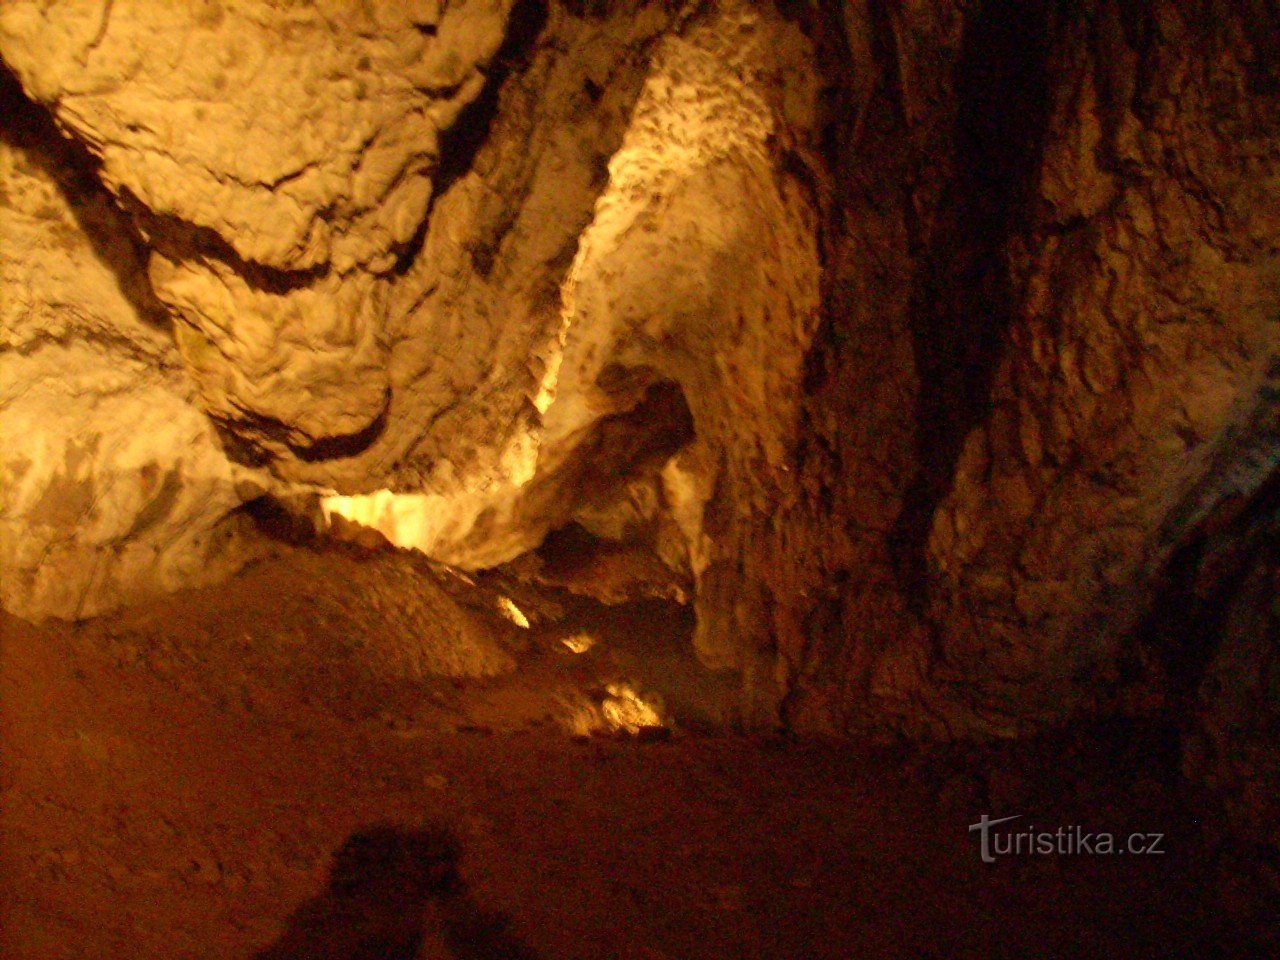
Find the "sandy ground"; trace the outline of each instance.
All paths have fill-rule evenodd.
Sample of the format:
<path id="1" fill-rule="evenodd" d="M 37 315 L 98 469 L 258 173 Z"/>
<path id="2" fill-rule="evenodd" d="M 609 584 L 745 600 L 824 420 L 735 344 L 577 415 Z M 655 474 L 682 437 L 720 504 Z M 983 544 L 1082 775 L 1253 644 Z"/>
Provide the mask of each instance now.
<path id="1" fill-rule="evenodd" d="M 586 692 L 610 670 L 652 670 L 680 673 L 674 648 L 687 641 L 688 618 L 668 603 L 575 613 L 526 637 L 494 629 L 517 668 L 501 677 L 466 681 L 396 676 L 374 652 L 378 620 L 353 594 L 352 557 L 296 554 L 265 561 L 224 588 L 180 595 L 119 617 L 74 626 L 0 620 L 0 952 L 5 960 L 136 958 L 410 958 L 414 957 L 663 958 L 1250 957 L 1250 920 L 1222 911 L 1195 798 L 1178 785 L 1156 733 L 1126 726 L 1026 745 L 920 752 L 712 733 L 699 722 L 713 717 L 718 678 L 687 676 L 666 694 L 685 719 L 675 736 L 660 742 L 570 738 L 556 718 L 574 683 Z M 984 864 L 968 826 L 984 813 L 1042 826 L 1164 833 L 1162 856 L 1009 856 Z M 551 649 L 558 638 L 589 629 L 598 642 L 592 669 Z"/>

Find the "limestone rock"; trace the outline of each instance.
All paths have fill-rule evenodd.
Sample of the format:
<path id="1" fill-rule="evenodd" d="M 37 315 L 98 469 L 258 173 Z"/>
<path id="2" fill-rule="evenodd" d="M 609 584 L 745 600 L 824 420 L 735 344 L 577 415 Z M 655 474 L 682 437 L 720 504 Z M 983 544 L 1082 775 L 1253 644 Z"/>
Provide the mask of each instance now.
<path id="1" fill-rule="evenodd" d="M 0 350 L 0 604 L 19 615 L 79 617 L 101 613 L 138 594 L 214 581 L 234 570 L 249 555 L 251 538 L 233 515 L 241 502 L 235 491 L 237 471 L 222 452 L 209 421 L 193 401 L 192 390 L 167 330 L 148 323 L 122 292 L 121 281 L 94 248 L 80 223 L 95 216 L 90 196 L 75 210 L 41 163 L 49 158 L 17 136 L 0 141 Z"/>
<path id="2" fill-rule="evenodd" d="M 54 105 L 60 120 L 93 146 L 103 159 L 103 178 L 116 192 L 127 191 L 152 212 L 215 232 L 245 261 L 288 272 L 325 268 L 344 273 L 361 264 L 385 271 L 422 221 L 430 201 L 441 132 L 483 85 L 482 68 L 502 42 L 509 3 L 484 0 L 443 5 L 437 2 L 292 4 L 262 0 L 191 0 L 173 4 L 70 2 L 9 2 L 0 13 L 0 51 L 35 99 Z"/>
<path id="3" fill-rule="evenodd" d="M 442 134 L 484 87 L 483 69 L 503 39 L 508 2 L 454 3 L 289 5 L 270 2 L 224 3 L 218 1 L 169 4 L 8 4 L 0 14 L 0 52 L 36 99 L 52 104 L 58 119 L 102 157 L 102 180 L 135 210 L 156 249 L 152 278 L 158 294 L 179 317 L 179 344 L 198 381 L 206 409 L 221 420 L 260 427 L 260 442 L 306 450 L 322 439 L 354 435 L 373 426 L 386 408 L 388 388 L 383 334 L 386 285 L 375 279 L 391 272 L 431 208 Z"/>
<path id="4" fill-rule="evenodd" d="M 1143 616 L 1152 578 L 1193 520 L 1187 498 L 1208 509 L 1231 490 L 1215 477 L 1214 457 L 1253 423 L 1280 360 L 1280 218 L 1266 198 L 1280 173 L 1273 151 L 1280 135 L 1272 103 L 1246 93 L 1247 58 L 1257 56 L 1240 17 L 1181 45 L 1134 50 L 1118 35 L 1095 40 L 1120 49 L 1093 47 L 1072 20 L 1057 26 L 1060 45 L 1050 55 L 1048 83 L 1059 99 L 1049 105 L 1047 148 L 1038 172 L 1045 214 L 1007 250 L 1015 303 L 1006 352 L 993 373 L 989 416 L 964 442 L 951 489 L 935 516 L 929 549 L 938 584 L 934 616 L 950 636 L 942 656 L 967 686 L 981 690 L 989 711 L 1059 716 L 1077 696 L 1069 685 L 1107 660 Z M 1238 476 L 1235 494 L 1252 495 L 1268 471 Z M 1265 458 L 1274 464 L 1280 450 L 1271 439 Z M 1141 79 L 1133 75 L 1142 56 L 1149 64 Z M 1102 103 L 1092 84 L 1114 99 Z"/>
<path id="5" fill-rule="evenodd" d="M 825 239 L 823 319 L 805 362 L 804 428 L 796 433 L 794 501 L 773 487 L 774 522 L 743 541 L 722 586 L 704 576 L 698 604 L 717 588 L 749 619 L 768 622 L 766 656 L 751 681 L 766 708 L 805 728 L 899 730 L 934 736 L 1012 734 L 1090 709 L 1153 602 L 1155 578 L 1204 517 L 1226 499 L 1250 499 L 1277 467 L 1274 418 L 1280 230 L 1271 201 L 1278 170 L 1274 20 L 1259 8 L 1215 20 L 1166 3 L 1138 12 L 1099 2 L 1069 11 L 1045 5 L 996 2 L 983 4 L 844 5 L 842 23 L 815 13 L 809 35 L 827 38 L 814 57 L 839 90 L 825 154 L 833 179 L 816 183 Z"/>
<path id="6" fill-rule="evenodd" d="M 745 720 L 808 729 L 942 736 L 1012 734 L 1099 707 L 1174 559 L 1227 504 L 1252 503 L 1278 467 L 1280 82 L 1272 5 L 1030 4 L 1009 0 L 820 4 L 618 2 L 313 3 L 237 0 L 164 4 L 12 1 L 0 8 L 0 55 L 79 157 L 78 172 L 134 252 L 110 254 L 86 226 L 15 200 L 4 203 L 5 428 L 42 433 L 6 454 L 6 563 L 31 578 L 42 553 L 104 542 L 159 551 L 156 582 L 183 583 L 235 500 L 235 477 L 214 439 L 296 497 L 322 494 L 325 508 L 460 567 L 509 562 L 573 520 L 650 550 L 693 582 L 699 656 L 742 672 Z M 76 587 L 5 580 L 5 602 L 82 613 L 113 589 Z M 122 532 L 70 514 L 46 523 L 39 497 L 52 486 L 65 504 L 119 498 Z M 85 478 L 111 475 L 116 457 L 136 479 L 156 459 L 138 493 Z M 61 396 L 77 398 L 77 421 L 52 415 Z M 40 177 L 14 169 L 4 189 Z M 157 423 L 150 437 L 120 423 Z"/>

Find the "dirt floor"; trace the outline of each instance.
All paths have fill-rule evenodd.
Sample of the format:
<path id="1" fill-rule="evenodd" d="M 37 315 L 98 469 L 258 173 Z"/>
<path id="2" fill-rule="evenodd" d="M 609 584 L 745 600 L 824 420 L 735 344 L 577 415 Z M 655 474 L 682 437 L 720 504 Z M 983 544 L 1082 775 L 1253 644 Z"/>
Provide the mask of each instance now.
<path id="1" fill-rule="evenodd" d="M 222 588 L 180 595 L 116 617 L 73 626 L 0 619 L 0 955 L 7 960 L 78 958 L 573 958 L 651 960 L 696 958 L 1159 957 L 1264 956 L 1248 943 L 1254 921 L 1221 909 L 1221 867 L 1209 853 L 1196 799 L 1179 786 L 1156 732 L 1132 726 L 1020 745 L 924 753 L 714 733 L 725 678 L 700 674 L 687 655 L 688 615 L 670 603 L 640 602 L 607 610 L 568 606 L 539 624 L 537 600 L 528 632 L 486 618 L 487 591 L 453 583 L 451 606 L 433 601 L 411 617 L 391 592 L 367 604 L 378 569 L 341 550 L 326 556 L 283 551 Z M 982 813 L 1042 826 L 1164 833 L 1161 856 L 1009 855 L 983 864 L 971 825 Z M 674 678 L 661 695 L 677 730 L 668 738 L 571 737 L 572 718 L 612 680 L 661 687 L 643 671 Z M 461 668 L 493 677 L 444 680 L 429 675 L 433 655 L 411 655 L 418 617 L 442 616 L 451 635 L 493 623 L 494 644 L 471 634 Z M 576 655 L 562 641 L 586 633 L 596 647 Z M 418 575 L 400 562 L 389 580 Z M 384 650 L 377 630 L 394 622 Z"/>

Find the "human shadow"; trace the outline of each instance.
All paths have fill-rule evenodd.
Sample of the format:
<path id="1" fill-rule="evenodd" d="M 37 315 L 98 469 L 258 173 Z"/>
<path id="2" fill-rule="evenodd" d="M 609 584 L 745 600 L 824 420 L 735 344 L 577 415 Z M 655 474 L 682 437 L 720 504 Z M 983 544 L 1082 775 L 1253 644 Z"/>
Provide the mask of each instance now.
<path id="1" fill-rule="evenodd" d="M 536 954 L 509 931 L 507 916 L 483 910 L 472 898 L 457 870 L 461 847 L 448 828 L 406 829 L 390 825 L 376 825 L 353 833 L 333 855 L 327 889 L 304 903 L 291 915 L 287 928 L 277 941 L 254 956 L 254 960 L 492 960 L 537 960 Z"/>

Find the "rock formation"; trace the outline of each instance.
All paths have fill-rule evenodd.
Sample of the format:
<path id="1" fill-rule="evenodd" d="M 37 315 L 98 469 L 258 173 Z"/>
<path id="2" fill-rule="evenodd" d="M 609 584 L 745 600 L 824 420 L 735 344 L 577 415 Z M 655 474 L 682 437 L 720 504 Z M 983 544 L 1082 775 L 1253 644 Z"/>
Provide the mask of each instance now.
<path id="1" fill-rule="evenodd" d="M 78 162 L 77 151 L 9 88 L 2 89 L 5 122 L 0 141 L 0 437 L 0 603 L 24 616 L 88 617 L 109 610 L 141 592 L 173 589 L 219 579 L 235 569 L 254 548 L 237 510 L 248 475 L 228 460 L 199 404 L 161 308 L 136 281 L 139 254 L 112 201 Z"/>
<path id="2" fill-rule="evenodd" d="M 1168 706 L 1224 671 L 1245 670 L 1265 690 L 1267 630 L 1243 611 L 1220 633 L 1189 639 L 1155 614 L 1190 602 L 1184 569 L 1226 523 L 1253 517 L 1280 457 L 1280 14 L 1274 2 L 1022 3 L 1015 0 L 812 3 L 478 0 L 460 2 L 11 0 L 0 9 L 0 56 L 8 70 L 0 161 L 0 425 L 0 598 L 21 615 L 91 616 L 148 589 L 170 589 L 222 574 L 256 549 L 239 507 L 261 495 L 306 496 L 445 562 L 476 570 L 509 562 L 573 520 L 599 536 L 639 541 L 692 581 L 702 660 L 742 672 L 744 720 L 809 730 L 1011 735 L 1154 691 Z M 1176 677 L 1154 670 L 1190 642 L 1206 651 Z M 1237 606 L 1258 610 L 1267 590 L 1241 572 Z"/>

